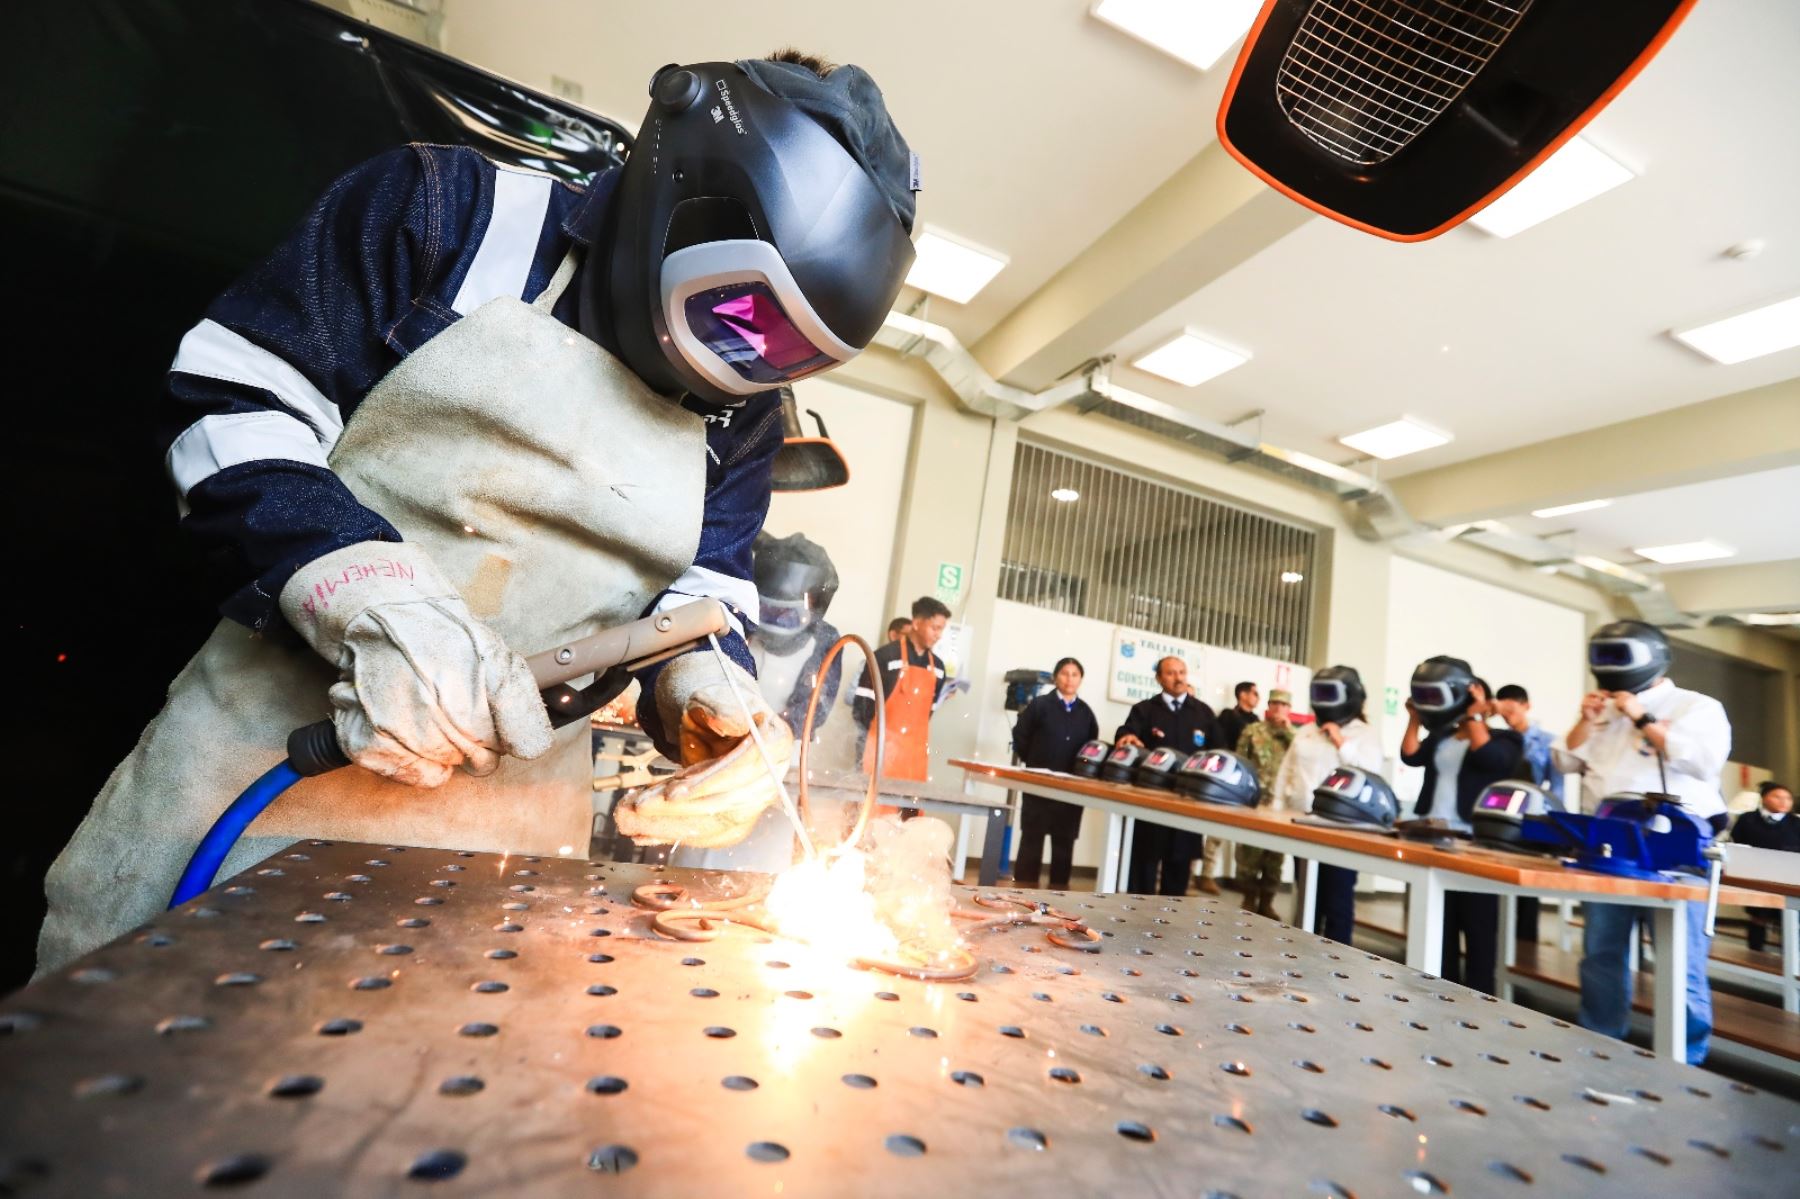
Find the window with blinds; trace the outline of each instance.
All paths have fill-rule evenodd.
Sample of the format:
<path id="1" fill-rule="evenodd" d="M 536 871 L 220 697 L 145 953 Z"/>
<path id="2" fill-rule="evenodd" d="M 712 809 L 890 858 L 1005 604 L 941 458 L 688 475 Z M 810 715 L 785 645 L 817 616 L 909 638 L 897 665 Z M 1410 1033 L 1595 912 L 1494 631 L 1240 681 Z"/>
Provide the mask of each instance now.
<path id="1" fill-rule="evenodd" d="M 1000 581 L 1000 598 L 1253 654 L 1293 661 L 1307 661 L 1317 533 L 1309 529 L 1060 452 L 1020 442 L 1012 480 Z"/>

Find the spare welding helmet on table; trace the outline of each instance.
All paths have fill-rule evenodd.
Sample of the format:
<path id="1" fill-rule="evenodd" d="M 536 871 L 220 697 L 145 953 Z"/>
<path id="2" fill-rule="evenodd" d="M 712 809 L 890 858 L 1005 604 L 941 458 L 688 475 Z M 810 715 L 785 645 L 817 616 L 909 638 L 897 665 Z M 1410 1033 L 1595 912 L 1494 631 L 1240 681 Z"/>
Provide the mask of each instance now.
<path id="1" fill-rule="evenodd" d="M 1090 778 L 1097 778 L 1112 748 L 1111 744 L 1103 740 L 1096 739 L 1085 742 L 1078 750 L 1070 769 L 1070 773 L 1079 777 Z"/>
<path id="2" fill-rule="evenodd" d="M 1175 777 L 1175 787 L 1183 794 L 1200 801 L 1252 808 L 1257 806 L 1261 797 L 1260 783 L 1254 770 L 1236 754 L 1223 750 L 1204 750 L 1189 756 L 1181 765 Z"/>
<path id="3" fill-rule="evenodd" d="M 1313 792 L 1312 815 L 1346 825 L 1376 828 L 1383 831 L 1391 829 L 1398 817 L 1400 805 L 1397 797 L 1385 779 L 1377 774 L 1354 767 L 1339 766 Z"/>
<path id="4" fill-rule="evenodd" d="M 1139 744 L 1119 744 L 1112 748 L 1100 769 L 1100 777 L 1107 781 L 1126 783 L 1132 782 L 1136 767 L 1146 754 L 1146 750 Z"/>
<path id="5" fill-rule="evenodd" d="M 1150 751 L 1137 766 L 1132 780 L 1139 786 L 1166 790 L 1173 788 L 1175 771 L 1182 763 L 1182 753 L 1173 749 L 1165 747 Z"/>
<path id="6" fill-rule="evenodd" d="M 1481 843 L 1512 849 L 1534 849 L 1533 845 L 1525 841 L 1521 830 L 1526 819 L 1543 816 L 1559 806 L 1547 789 L 1535 783 L 1522 780 L 1503 780 L 1488 786 L 1477 799 L 1471 812 L 1470 823 L 1474 838 Z"/>
<path id="7" fill-rule="evenodd" d="M 1421 723 L 1431 732 L 1453 723 L 1470 710 L 1473 702 L 1471 687 L 1475 677 L 1469 663 L 1459 658 L 1438 655 L 1421 662 L 1415 669 L 1410 681 L 1410 694 L 1413 710 L 1418 713 Z"/>

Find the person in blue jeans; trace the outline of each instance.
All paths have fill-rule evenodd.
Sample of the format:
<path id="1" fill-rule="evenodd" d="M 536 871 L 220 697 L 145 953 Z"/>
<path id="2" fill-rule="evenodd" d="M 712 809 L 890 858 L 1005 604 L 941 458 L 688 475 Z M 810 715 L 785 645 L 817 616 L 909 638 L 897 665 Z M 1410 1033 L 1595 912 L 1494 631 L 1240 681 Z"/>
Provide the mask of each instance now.
<path id="1" fill-rule="evenodd" d="M 1718 782 L 1731 747 L 1731 728 L 1722 704 L 1710 697 L 1677 687 L 1667 676 L 1672 654 L 1662 630 L 1640 621 L 1617 621 L 1600 627 L 1589 640 L 1589 661 L 1599 687 L 1584 697 L 1579 718 L 1564 739 L 1567 750 L 1586 761 L 1604 796 L 1631 792 L 1672 794 L 1680 803 L 1682 813 L 1716 836 L 1725 826 L 1725 806 Z M 1623 1040 L 1629 1030 L 1632 992 L 1629 950 L 1641 912 L 1632 906 L 1586 903 L 1579 1017 L 1582 1026 Z M 1712 1025 L 1712 1008 L 1707 968 L 1711 942 L 1704 929 L 1704 903 L 1687 904 L 1687 1062 L 1698 1065 L 1706 1058 Z"/>

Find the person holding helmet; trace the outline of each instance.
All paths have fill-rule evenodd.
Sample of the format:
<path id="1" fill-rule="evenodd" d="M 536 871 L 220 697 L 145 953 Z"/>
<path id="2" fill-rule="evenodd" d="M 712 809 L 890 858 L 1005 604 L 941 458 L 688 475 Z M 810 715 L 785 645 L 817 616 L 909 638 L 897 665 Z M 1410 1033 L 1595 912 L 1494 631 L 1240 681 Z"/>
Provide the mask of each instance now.
<path id="1" fill-rule="evenodd" d="M 1476 799 L 1490 783 L 1518 775 L 1523 767 L 1524 739 L 1511 727 L 1491 727 L 1492 699 L 1488 683 L 1475 676 L 1465 660 L 1441 655 L 1426 660 L 1415 669 L 1406 706 L 1409 718 L 1401 745 L 1401 762 L 1425 771 L 1414 815 L 1444 822 L 1452 830 L 1468 833 Z M 1453 891 L 1446 892 L 1441 976 L 1488 994 L 1496 992 L 1499 903 L 1497 896 Z"/>
<path id="2" fill-rule="evenodd" d="M 1272 806 L 1298 812 L 1311 811 L 1314 791 L 1342 766 L 1379 774 L 1385 763 L 1378 733 L 1366 719 L 1366 690 L 1356 668 L 1336 664 L 1316 672 L 1309 687 L 1309 699 L 1314 722 L 1298 726 L 1275 777 Z M 1315 903 L 1320 934 L 1348 945 L 1353 936 L 1356 871 L 1320 864 L 1317 871 L 1318 894 Z M 1302 873 L 1303 862 L 1295 861 L 1297 873 Z"/>
<path id="3" fill-rule="evenodd" d="M 1598 686 L 1583 698 L 1579 716 L 1564 739 L 1567 750 L 1585 763 L 1601 794 L 1658 793 L 1674 796 L 1684 812 L 1716 835 L 1725 829 L 1727 815 L 1719 781 L 1731 749 L 1731 729 L 1725 709 L 1716 699 L 1676 686 L 1668 676 L 1673 657 L 1668 639 L 1659 628 L 1641 621 L 1623 619 L 1600 626 L 1588 640 L 1588 660 Z M 1629 952 L 1640 910 L 1629 906 L 1586 902 L 1579 1017 L 1582 1027 L 1623 1039 L 1629 1031 L 1632 989 Z M 1706 970 L 1712 940 L 1706 935 L 1703 902 L 1687 904 L 1687 1060 L 1694 1065 L 1705 1060 L 1712 1027 L 1710 986 Z"/>
<path id="4" fill-rule="evenodd" d="M 226 290 L 180 343 L 153 416 L 186 529 L 203 549 L 225 620 L 174 683 L 168 701 L 49 873 L 39 970 L 55 966 L 146 920 L 160 907 L 200 834 L 243 786 L 282 758 L 286 732 L 329 715 L 356 770 L 296 784 L 224 863 L 227 875 L 298 835 L 497 851 L 586 852 L 592 768 L 584 728 L 553 733 L 521 656 L 701 596 L 723 600 L 737 626 L 723 641 L 748 717 L 713 654 L 688 654 L 640 672 L 644 729 L 692 774 L 682 796 L 614 813 L 640 839 L 683 838 L 699 805 L 711 807 L 714 844 L 742 838 L 777 793 L 761 762 L 742 748 L 754 720 L 780 769 L 792 736 L 750 685 L 751 545 L 764 520 L 783 429 L 776 388 L 846 363 L 871 342 L 910 268 L 918 169 L 873 80 L 861 70 L 786 51 L 766 59 L 670 65 L 655 72 L 635 153 L 584 188 L 492 163 L 469 148 L 413 145 L 382 154 L 338 179 L 273 254 Z"/>

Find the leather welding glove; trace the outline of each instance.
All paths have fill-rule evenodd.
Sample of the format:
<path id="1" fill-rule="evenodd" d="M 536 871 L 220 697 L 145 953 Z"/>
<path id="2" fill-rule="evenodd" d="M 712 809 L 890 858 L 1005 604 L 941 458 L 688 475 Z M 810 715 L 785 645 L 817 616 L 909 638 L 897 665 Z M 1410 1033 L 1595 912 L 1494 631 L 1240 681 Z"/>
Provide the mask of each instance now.
<path id="1" fill-rule="evenodd" d="M 678 844 L 695 848 L 722 848 L 738 844 L 748 835 L 765 809 L 780 798 L 776 782 L 748 730 L 753 719 L 777 776 L 786 776 L 794 737 L 786 722 L 768 707 L 752 677 L 734 665 L 729 666 L 738 685 L 735 696 L 716 656 L 698 651 L 677 658 L 664 667 L 657 680 L 654 699 L 664 727 L 678 740 L 681 771 L 620 800 L 613 813 L 617 827 L 639 844 Z M 749 706 L 749 719 L 737 695 Z"/>
<path id="2" fill-rule="evenodd" d="M 497 633 L 475 618 L 422 549 L 407 543 L 364 542 L 332 552 L 300 568 L 280 593 L 280 611 L 303 638 L 343 675 L 328 691 L 338 740 L 354 763 L 404 784 L 430 788 L 443 784 L 457 766 L 476 776 L 494 772 L 502 753 L 529 760 L 548 752 L 554 736 L 536 684 L 523 658 L 509 650 Z"/>

